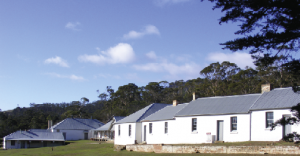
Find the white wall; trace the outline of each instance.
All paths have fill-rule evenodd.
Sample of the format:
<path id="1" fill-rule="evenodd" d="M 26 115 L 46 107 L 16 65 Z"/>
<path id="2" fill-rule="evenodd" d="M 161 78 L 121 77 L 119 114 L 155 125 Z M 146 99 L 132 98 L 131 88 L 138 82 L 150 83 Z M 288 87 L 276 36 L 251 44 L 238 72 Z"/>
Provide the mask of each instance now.
<path id="1" fill-rule="evenodd" d="M 13 146 L 11 146 L 11 140 L 6 140 L 5 146 L 7 147 L 2 146 L 5 148 L 3 149 L 17 149 L 21 148 L 21 141 L 15 140 L 15 145 Z M 25 148 L 27 148 L 27 141 L 25 141 Z"/>
<path id="2" fill-rule="evenodd" d="M 66 140 L 84 140 L 84 133 L 89 133 L 84 131 L 85 130 L 60 130 L 61 133 L 66 132 Z"/>
<path id="3" fill-rule="evenodd" d="M 114 144 L 119 145 L 134 144 L 136 139 L 135 137 L 136 135 L 136 123 L 123 123 L 121 124 L 115 124 L 115 139 Z M 129 125 L 131 125 L 131 136 L 129 136 Z M 120 125 L 121 129 L 121 133 L 122 134 L 118 135 L 119 126 Z"/>
<path id="4" fill-rule="evenodd" d="M 251 123 L 252 121 L 251 130 L 251 140 L 254 141 L 278 141 L 282 139 L 283 126 L 277 127 L 271 131 L 270 128 L 266 128 L 266 112 L 273 112 L 274 120 L 275 123 L 278 119 L 282 118 L 283 115 L 291 115 L 292 117 L 292 112 L 291 114 L 290 109 L 284 109 L 280 110 L 266 110 L 256 111 L 252 111 L 252 115 Z M 295 124 L 291 126 L 291 131 L 294 132 L 294 131 L 300 133 L 300 126 Z"/>
<path id="5" fill-rule="evenodd" d="M 142 132 L 143 128 L 142 127 L 142 123 L 136 123 L 136 132 L 135 136 L 136 134 L 136 139 L 137 143 L 141 143 L 142 141 Z"/>
<path id="6" fill-rule="evenodd" d="M 207 143 L 207 137 L 206 133 L 210 132 L 211 134 L 216 136 L 217 132 L 217 120 L 224 120 L 223 137 L 224 142 L 246 141 L 250 140 L 250 114 L 236 114 L 232 115 L 227 115 L 205 116 L 183 117 L 176 117 L 175 120 L 171 120 L 151 122 L 143 122 L 143 127 L 146 123 L 147 127 L 147 133 L 146 140 L 147 144 L 162 144 L 160 143 L 169 144 L 188 144 Z M 237 132 L 231 132 L 230 127 L 230 117 L 234 116 L 238 117 L 237 118 Z M 197 132 L 192 132 L 192 118 L 197 118 Z M 168 121 L 168 132 L 166 135 L 164 132 L 164 123 Z M 152 123 L 152 134 L 149 134 L 149 123 Z"/>

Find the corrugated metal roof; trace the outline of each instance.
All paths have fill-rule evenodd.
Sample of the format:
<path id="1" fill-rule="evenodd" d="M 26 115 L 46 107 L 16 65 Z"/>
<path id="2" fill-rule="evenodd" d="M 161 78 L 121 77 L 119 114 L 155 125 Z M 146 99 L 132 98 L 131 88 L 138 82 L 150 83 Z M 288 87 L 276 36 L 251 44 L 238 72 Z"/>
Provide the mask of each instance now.
<path id="1" fill-rule="evenodd" d="M 109 130 L 110 127 L 113 121 L 112 119 L 111 121 L 110 121 L 104 125 L 94 130 L 99 131 L 105 131 Z"/>
<path id="2" fill-rule="evenodd" d="M 25 140 L 42 141 L 65 141 L 64 138 L 63 134 L 60 132 L 53 132 L 53 133 L 46 130 L 42 131 L 35 131 L 30 130 L 28 131 L 17 131 L 6 136 L 5 137 L 6 140 Z"/>
<path id="3" fill-rule="evenodd" d="M 170 106 L 164 107 L 164 108 L 149 116 L 142 120 L 143 121 L 149 121 L 166 120 L 173 119 L 176 113 L 177 113 L 189 104 L 180 104 L 175 107 L 176 106 Z"/>
<path id="4" fill-rule="evenodd" d="M 170 104 L 163 104 L 157 103 L 153 103 L 146 107 L 126 117 L 118 121 L 117 123 L 130 123 L 139 122 L 150 115 L 163 108 L 167 106 L 170 106 Z"/>
<path id="5" fill-rule="evenodd" d="M 113 124 L 118 121 L 126 117 L 122 116 L 116 116 L 114 117 L 113 118 L 113 119 L 104 125 L 96 129 L 98 131 L 107 131 L 111 128 L 112 124 Z"/>
<path id="6" fill-rule="evenodd" d="M 117 122 L 122 119 L 126 117 L 124 116 L 115 116 L 114 118 L 116 121 Z"/>
<path id="7" fill-rule="evenodd" d="M 175 116 L 185 116 L 200 115 L 204 115 L 225 114 L 246 113 L 248 113 L 249 109 L 260 96 L 262 94 L 249 94 L 247 95 L 227 96 L 214 97 L 204 98 L 199 98 L 195 101 L 191 101 L 188 105 L 176 114 Z"/>
<path id="8" fill-rule="evenodd" d="M 52 129 L 63 129 L 82 130 L 88 130 L 98 128 L 105 124 L 95 119 L 85 119 L 71 118 L 67 118 L 53 126 L 52 125 Z"/>
<path id="9" fill-rule="evenodd" d="M 273 109 L 284 108 L 290 108 L 300 103 L 300 95 L 297 93 L 293 92 L 292 88 L 290 87 L 288 88 L 279 88 L 272 90 L 268 92 L 264 92 L 261 96 L 254 104 L 250 109 L 251 110 Z"/>

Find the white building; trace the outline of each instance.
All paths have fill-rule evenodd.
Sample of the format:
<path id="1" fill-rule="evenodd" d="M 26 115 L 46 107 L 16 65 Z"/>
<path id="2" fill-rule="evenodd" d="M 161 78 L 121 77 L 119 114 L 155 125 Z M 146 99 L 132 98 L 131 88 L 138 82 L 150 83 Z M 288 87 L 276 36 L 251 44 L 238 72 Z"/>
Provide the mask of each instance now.
<path id="1" fill-rule="evenodd" d="M 51 131 L 54 132 L 62 132 L 65 138 L 65 140 L 86 140 L 91 138 L 92 137 L 94 136 L 90 135 L 89 136 L 89 131 L 100 127 L 104 124 L 96 119 L 89 119 L 71 118 L 67 118 L 65 119 L 51 127 Z"/>
<path id="2" fill-rule="evenodd" d="M 94 140 L 95 139 L 98 139 L 113 140 L 114 138 L 115 133 L 114 124 L 120 120 L 124 118 L 124 116 L 114 116 L 112 120 L 111 120 L 107 123 L 99 128 L 91 130 L 93 135 Z"/>
<path id="3" fill-rule="evenodd" d="M 293 116 L 293 113 L 289 110 L 300 102 L 300 95 L 293 92 L 292 88 L 281 88 L 272 90 L 272 85 L 262 85 L 262 94 L 254 94 L 230 96 L 199 98 L 187 104 L 181 104 L 177 105 L 176 100 L 173 106 L 167 106 L 152 114 L 140 120 L 142 124 L 138 122 L 124 122 L 118 125 L 121 131 L 116 131 L 119 135 L 118 140 L 114 143 L 122 145 L 140 143 L 140 139 L 148 144 L 187 144 L 210 143 L 217 141 L 233 142 L 250 141 L 278 141 L 288 134 L 294 132 L 300 133 L 300 126 L 297 124 L 276 127 L 273 131 L 270 126 L 280 118 Z"/>
<path id="4" fill-rule="evenodd" d="M 167 106 L 171 106 L 168 104 L 153 103 L 146 107 L 130 115 L 115 123 L 115 139 L 114 143 L 117 145 L 122 145 L 140 143 L 142 142 L 142 125 L 141 120 L 142 120 L 150 115 Z"/>
<path id="5" fill-rule="evenodd" d="M 283 117 L 294 117 L 293 113 L 290 111 L 292 107 L 300 103 L 300 94 L 294 92 L 291 87 L 288 88 L 278 88 L 268 92 L 268 90 L 262 94 L 258 100 L 254 104 L 250 109 L 251 119 L 251 141 L 277 141 L 281 139 L 286 135 L 290 133 L 295 132 L 300 133 L 300 125 L 296 124 L 277 127 L 273 130 L 271 130 L 271 123 L 273 123 L 279 119 Z"/>
<path id="6" fill-rule="evenodd" d="M 199 98 L 190 102 L 189 104 L 180 104 L 176 106 L 176 102 L 172 107 L 167 107 L 146 118 L 142 121 L 144 126 L 149 127 L 149 130 L 143 131 L 143 136 L 146 136 L 146 142 L 149 144 L 158 144 L 162 143 L 167 144 L 188 144 L 211 143 L 215 141 L 215 140 L 228 142 L 237 141 L 250 141 L 250 117 L 249 110 L 255 101 L 259 98 L 260 94 L 250 94 L 248 95 L 226 96 L 203 98 Z M 152 134 L 150 131 L 150 126 L 152 126 Z"/>
<path id="7" fill-rule="evenodd" d="M 55 146 L 64 145 L 65 140 L 63 134 L 58 132 L 50 132 L 49 130 L 35 129 L 30 129 L 32 130 L 22 131 L 17 131 L 8 135 L 3 138 L 3 149 L 12 149 L 27 148 L 46 147 L 51 147 Z"/>

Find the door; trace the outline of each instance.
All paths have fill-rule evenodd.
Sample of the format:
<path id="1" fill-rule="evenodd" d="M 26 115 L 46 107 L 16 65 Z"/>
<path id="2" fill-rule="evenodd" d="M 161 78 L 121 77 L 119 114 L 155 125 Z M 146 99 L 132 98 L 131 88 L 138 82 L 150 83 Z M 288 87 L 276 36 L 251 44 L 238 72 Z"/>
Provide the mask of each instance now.
<path id="1" fill-rule="evenodd" d="M 88 140 L 88 133 L 84 133 L 84 140 Z"/>
<path id="2" fill-rule="evenodd" d="M 21 141 L 21 148 L 25 148 L 25 141 Z"/>
<path id="3" fill-rule="evenodd" d="M 222 120 L 218 120 L 217 123 L 217 140 L 219 141 L 223 141 L 223 125 L 224 121 Z"/>
<path id="4" fill-rule="evenodd" d="M 65 141 L 66 141 L 66 132 L 63 132 L 63 136 Z"/>
<path id="5" fill-rule="evenodd" d="M 47 147 L 47 141 L 43 141 L 43 147 Z"/>
<path id="6" fill-rule="evenodd" d="M 144 125 L 144 141 L 146 141 L 146 125 Z"/>
<path id="7" fill-rule="evenodd" d="M 287 134 L 291 133 L 291 125 L 286 125 L 284 126 L 283 127 L 283 137 L 289 135 Z M 283 115 L 284 116 L 282 117 L 286 119 L 290 117 L 290 115 Z"/>

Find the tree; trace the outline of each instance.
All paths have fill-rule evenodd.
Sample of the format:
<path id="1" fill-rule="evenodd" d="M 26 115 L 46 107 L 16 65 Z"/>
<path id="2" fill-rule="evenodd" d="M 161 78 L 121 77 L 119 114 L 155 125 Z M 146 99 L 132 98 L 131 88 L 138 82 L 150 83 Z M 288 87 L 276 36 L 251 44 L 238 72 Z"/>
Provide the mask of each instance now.
<path id="1" fill-rule="evenodd" d="M 224 16 L 220 18 L 219 22 L 220 24 L 230 22 L 240 22 L 240 29 L 234 33 L 237 35 L 244 35 L 244 37 L 234 39 L 220 44 L 225 46 L 223 49 L 229 49 L 233 51 L 251 49 L 250 52 L 256 60 L 264 60 L 266 66 L 273 63 L 277 57 L 282 55 L 287 56 L 292 56 L 292 52 L 298 52 L 300 45 L 300 0 L 226 0 L 208 0 L 215 3 L 214 9 L 222 8 L 222 12 L 227 12 Z M 294 60 L 292 57 L 288 63 L 291 66 L 299 67 L 299 60 Z M 261 57 L 260 53 L 269 54 Z"/>
<path id="2" fill-rule="evenodd" d="M 280 67 L 285 67 L 289 74 L 292 74 L 293 80 L 293 88 L 295 92 L 299 90 L 298 79 L 300 75 L 300 61 L 293 58 L 292 52 L 298 52 L 300 45 L 300 0 L 208 0 L 215 3 L 213 9 L 220 8 L 226 13 L 219 21 L 220 24 L 230 22 L 240 22 L 240 29 L 234 33 L 237 35 L 244 35 L 244 37 L 234 39 L 220 44 L 225 46 L 223 49 L 228 49 L 232 51 L 243 50 L 250 48 L 250 54 L 256 59 L 256 63 L 261 63 L 261 67 L 263 66 L 267 67 L 272 64 L 279 58 L 277 57 L 290 58 L 287 62 L 283 63 Z M 295 122 L 283 122 L 281 121 L 290 120 L 299 123 L 300 121 L 293 118 L 287 119 L 282 118 L 274 125 L 283 124 L 292 124 Z M 280 86 L 283 86 L 286 82 L 283 73 L 279 71 L 280 76 Z M 299 114 L 300 109 L 296 109 L 292 108 L 291 110 Z M 262 58 L 261 54 L 264 54 Z"/>

